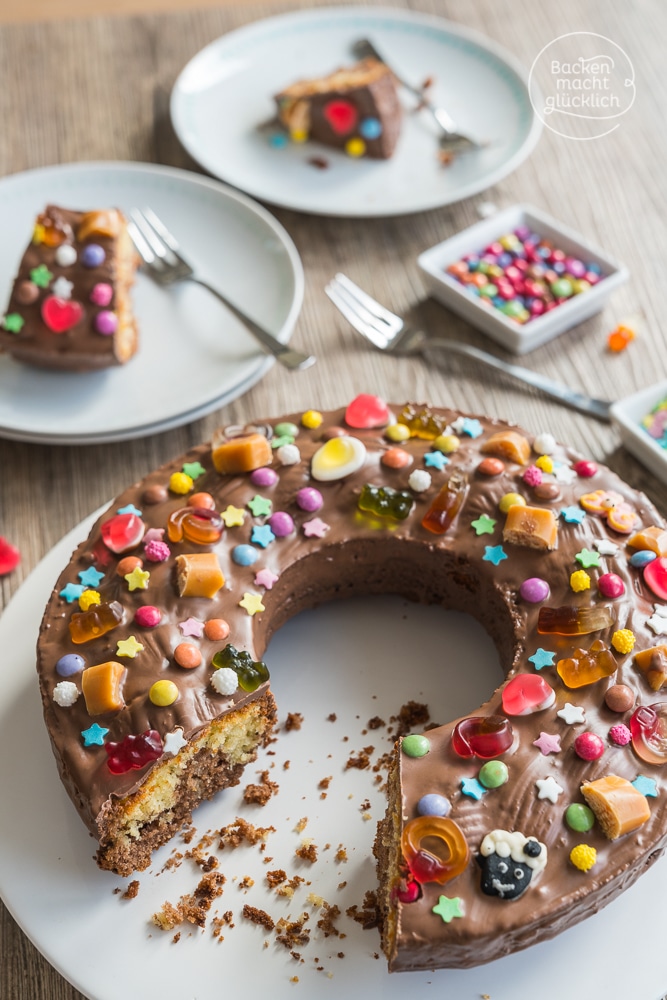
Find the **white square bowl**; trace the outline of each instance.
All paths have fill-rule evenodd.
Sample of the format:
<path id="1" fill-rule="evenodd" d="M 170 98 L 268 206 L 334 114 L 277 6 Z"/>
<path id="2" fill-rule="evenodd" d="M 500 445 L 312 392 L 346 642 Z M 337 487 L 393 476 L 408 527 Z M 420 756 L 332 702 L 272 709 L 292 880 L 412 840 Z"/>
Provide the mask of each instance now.
<path id="1" fill-rule="evenodd" d="M 651 437 L 641 423 L 642 419 L 658 404 L 667 397 L 667 378 L 614 403 L 611 409 L 612 420 L 618 429 L 625 447 L 660 480 L 667 484 L 667 450 L 662 448 L 655 439 Z"/>
<path id="2" fill-rule="evenodd" d="M 422 253 L 417 260 L 427 288 L 432 296 L 515 354 L 523 354 L 537 347 L 601 310 L 612 291 L 628 278 L 628 270 L 584 238 L 545 213 L 528 205 L 515 205 L 473 225 Z M 507 317 L 496 308 L 483 305 L 465 286 L 447 272 L 447 267 L 469 253 L 475 253 L 523 224 L 552 242 L 569 256 L 596 263 L 601 268 L 601 280 L 586 291 L 574 296 L 554 309 L 521 325 Z"/>

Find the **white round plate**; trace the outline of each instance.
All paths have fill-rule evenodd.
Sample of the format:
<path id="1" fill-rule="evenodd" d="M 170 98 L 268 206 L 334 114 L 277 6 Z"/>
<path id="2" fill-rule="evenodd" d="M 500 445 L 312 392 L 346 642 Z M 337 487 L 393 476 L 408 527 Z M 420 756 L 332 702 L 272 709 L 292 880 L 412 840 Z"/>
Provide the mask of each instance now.
<path id="1" fill-rule="evenodd" d="M 490 187 L 517 167 L 534 148 L 542 127 L 530 103 L 526 72 L 509 53 L 488 39 L 454 23 L 422 13 L 379 7 L 335 7 L 293 12 L 259 21 L 222 36 L 198 53 L 181 73 L 172 91 L 171 112 L 174 127 L 185 148 L 210 173 L 263 200 L 300 211 L 335 216 L 388 216 L 421 211 L 455 202 Z M 429 93 L 435 103 L 445 107 L 461 129 L 489 143 L 486 149 L 458 158 L 446 168 L 438 161 L 436 133 L 427 115 L 412 113 L 416 100 L 404 92 L 400 93 L 405 112 L 402 134 L 393 157 L 387 161 L 356 159 L 311 142 L 275 148 L 269 142 L 273 130 L 259 128 L 276 114 L 272 96 L 297 79 L 321 76 L 341 66 L 353 64 L 352 43 L 363 36 L 371 39 L 401 76 L 419 86 L 428 77 L 435 78 Z M 312 158 L 324 158 L 327 169 L 316 168 Z"/>
<path id="2" fill-rule="evenodd" d="M 26 441 L 68 444 L 108 442 L 159 432 L 202 416 L 241 394 L 261 378 L 272 362 L 240 323 L 206 291 L 187 282 L 164 290 L 139 272 L 132 296 L 140 330 L 139 352 L 125 365 L 98 372 L 70 373 L 35 369 L 0 353 L 0 436 Z M 149 164 L 111 162 L 58 165 L 0 179 L 0 208 L 8 236 L 0 246 L 0 304 L 8 301 L 12 281 L 31 233 L 35 217 L 49 202 L 75 208 L 151 206 L 178 238 L 197 271 L 284 342 L 288 340 L 299 313 L 303 295 L 303 271 L 296 248 L 285 230 L 263 207 L 218 182 L 190 172 Z"/>
<path id="3" fill-rule="evenodd" d="M 92 858 L 95 847 L 61 785 L 43 722 L 34 661 L 34 646 L 42 612 L 54 582 L 76 543 L 89 532 L 94 514 L 59 543 L 22 586 L 0 620 L 0 647 L 4 652 L 0 706 L 0 781 L 4 805 L 0 812 L 0 895 L 28 936 L 59 971 L 91 1000 L 219 1000 L 233 983 L 233 994 L 246 998 L 349 997 L 373 1000 L 428 1000 L 442 996 L 458 1000 L 563 1000 L 564 996 L 601 1000 L 614 996 L 643 1000 L 659 1000 L 667 984 L 663 957 L 667 918 L 659 901 L 667 897 L 667 859 L 660 860 L 640 881 L 604 910 L 551 941 L 477 969 L 388 975 L 376 930 L 365 931 L 344 913 L 376 885 L 371 851 L 377 820 L 384 814 L 385 798 L 372 770 L 344 769 L 350 756 L 369 746 L 373 763 L 392 747 L 387 728 L 368 729 L 368 719 L 378 716 L 388 722 L 410 698 L 429 705 L 433 722 L 441 723 L 476 709 L 500 680 L 497 654 L 482 628 L 466 616 L 389 597 L 332 603 L 294 618 L 274 636 L 266 656 L 282 721 L 289 712 L 303 714 L 302 729 L 278 732 L 278 739 L 247 771 L 238 788 L 225 791 L 195 812 L 195 839 L 242 816 L 255 825 L 275 827 L 262 854 L 257 847 L 217 850 L 216 839 L 208 852 L 217 857 L 227 880 L 203 930 L 184 923 L 178 943 L 150 923 L 151 913 L 193 891 L 203 872 L 187 859 L 177 870 L 163 870 L 174 849 L 188 850 L 179 838 L 156 853 L 151 869 L 138 875 L 138 897 L 125 901 L 114 891 L 129 881 L 98 870 Z M 298 962 L 270 935 L 241 916 L 245 903 L 266 910 L 275 919 L 310 912 L 311 939 Z M 243 804 L 241 790 L 265 768 L 280 789 L 264 808 Z M 266 888 L 265 872 L 279 868 L 308 880 L 289 901 Z M 343 911 L 336 924 L 345 937 L 323 937 L 316 925 L 321 913 L 307 898 L 313 892 Z M 307 836 L 317 845 L 318 861 L 309 866 L 293 855 Z M 212 936 L 212 917 L 232 909 L 234 927 L 223 927 L 221 943 Z M 347 862 L 335 862 L 339 844 L 347 849 Z M 323 799 L 320 781 L 332 777 Z M 255 884 L 245 890 L 239 883 L 248 876 Z"/>

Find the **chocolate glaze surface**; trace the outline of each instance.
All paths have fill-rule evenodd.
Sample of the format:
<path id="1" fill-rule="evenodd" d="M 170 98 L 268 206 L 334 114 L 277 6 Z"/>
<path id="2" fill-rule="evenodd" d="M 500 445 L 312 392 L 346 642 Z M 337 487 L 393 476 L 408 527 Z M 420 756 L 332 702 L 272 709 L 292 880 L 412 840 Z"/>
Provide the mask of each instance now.
<path id="1" fill-rule="evenodd" d="M 281 466 L 278 450 L 272 459 L 278 483 L 265 489 L 252 484 L 249 474 L 222 476 L 213 470 L 210 445 L 197 448 L 125 491 L 95 525 L 56 584 L 44 616 L 38 647 L 38 666 L 46 721 L 68 789 L 90 829 L 109 796 L 123 796 L 140 786 L 154 765 L 118 776 L 109 773 L 103 746 L 83 747 L 81 733 L 95 721 L 108 728 L 111 741 L 152 728 L 164 736 L 179 726 L 189 740 L 213 719 L 265 692 L 219 696 L 210 685 L 212 656 L 229 642 L 261 660 L 272 632 L 295 613 L 329 599 L 367 593 L 392 593 L 469 612 L 489 630 L 508 676 L 536 671 L 529 659 L 539 647 L 555 652 L 555 661 L 601 637 L 609 646 L 615 629 L 631 629 L 636 637 L 635 652 L 661 642 L 647 623 L 658 601 L 629 562 L 628 537 L 610 529 L 605 517 L 588 512 L 581 524 L 566 521 L 561 511 L 580 508 L 579 497 L 594 490 L 615 490 L 635 510 L 638 526 L 665 525 L 651 503 L 602 466 L 591 480 L 580 478 L 570 467 L 580 456 L 559 445 L 554 453 L 555 474 L 544 474 L 544 482 L 558 483 L 559 499 L 536 500 L 535 490 L 521 479 L 524 468 L 504 458 L 504 471 L 494 478 L 477 473 L 485 441 L 508 425 L 479 417 L 480 437 L 470 437 L 457 424 L 459 412 L 433 410 L 443 425 L 457 425 L 461 443 L 442 470 L 430 466 L 431 486 L 416 493 L 407 482 L 412 471 L 425 468 L 424 455 L 433 451 L 433 441 L 415 437 L 398 445 L 413 458 L 409 466 L 393 470 L 380 461 L 390 446 L 383 429 L 358 430 L 345 426 L 345 410 L 325 414 L 321 428 L 298 430 L 299 462 Z M 662 700 L 633 665 L 632 654 L 615 653 L 617 673 L 585 688 L 567 689 L 552 666 L 539 672 L 555 690 L 556 704 L 542 712 L 511 718 L 515 743 L 503 756 L 510 778 L 503 787 L 485 790 L 479 802 L 461 793 L 461 780 L 476 777 L 483 761 L 458 757 L 449 743 L 454 722 L 428 732 L 430 753 L 413 759 L 398 750 L 388 813 L 399 810 L 398 828 L 416 816 L 416 804 L 424 793 L 437 792 L 451 800 L 451 818 L 462 828 L 472 856 L 464 872 L 448 884 L 426 883 L 416 903 L 397 903 L 390 883 L 382 889 L 397 919 L 396 943 L 387 945 L 390 968 L 397 970 L 474 966 L 552 936 L 608 903 L 660 857 L 667 840 L 664 769 L 638 759 L 629 746 L 615 747 L 608 740 L 609 727 L 631 716 L 611 712 L 603 702 L 607 688 L 619 682 L 633 690 L 638 705 Z M 211 493 L 220 512 L 230 505 L 245 510 L 244 525 L 226 528 L 217 544 L 170 543 L 171 555 L 164 563 L 143 562 L 151 574 L 148 589 L 131 592 L 114 570 L 119 559 L 100 545 L 100 528 L 118 509 L 134 503 L 147 528 L 165 528 L 168 517 L 188 500 L 167 490 L 170 474 L 195 461 L 205 468 L 192 489 Z M 612 773 L 633 781 L 640 773 L 656 780 L 658 796 L 650 799 L 650 819 L 636 831 L 611 843 L 596 824 L 589 833 L 575 834 L 563 821 L 568 804 L 581 801 L 580 784 Z M 57 659 L 70 651 L 83 655 L 88 666 L 116 658 L 116 642 L 133 634 L 146 648 L 126 664 L 125 710 L 91 720 L 81 696 L 73 707 L 61 708 L 53 702 Z M 482 894 L 476 856 L 485 835 L 496 829 L 518 831 L 547 845 L 548 862 L 520 898 L 511 901 Z M 70 642 L 67 624 L 73 609 L 58 593 L 92 563 L 106 574 L 97 589 L 103 601 L 119 600 L 125 610 L 122 623 L 104 637 L 76 647 Z M 608 605 L 616 618 L 610 629 L 583 636 L 537 635 L 538 604 L 529 604 L 518 594 L 521 583 L 532 576 L 548 581 L 548 607 Z M 558 521 L 557 548 L 547 552 L 503 542 L 499 498 L 510 492 L 522 493 L 529 505 L 551 508 Z M 357 472 L 331 483 L 311 479 L 311 459 L 334 426 L 366 444 L 365 462 Z M 175 556 L 194 551 L 216 552 L 226 584 L 213 599 L 178 597 L 174 574 Z M 254 517 L 246 505 L 258 494 L 293 517 L 296 531 L 261 548 L 254 566 L 237 566 L 231 555 L 236 544 L 249 544 L 252 527 L 266 523 L 266 516 Z M 231 629 L 224 643 L 186 637 L 203 651 L 202 666 L 187 671 L 174 664 L 173 650 L 184 638 L 178 624 L 191 617 L 203 621 L 224 617 Z M 466 500 L 447 533 L 438 536 L 424 529 L 421 519 L 454 470 L 468 477 Z M 362 487 L 368 483 L 411 492 L 414 503 L 407 519 L 399 521 L 360 512 L 357 503 Z M 570 574 L 581 567 L 574 556 L 604 540 L 619 546 L 614 554 L 600 556 L 600 567 L 589 569 L 591 589 L 576 593 L 570 587 Z M 595 732 L 605 740 L 605 754 L 595 762 L 582 761 L 573 751 L 574 738 L 583 731 Z M 180 698 L 168 708 L 154 707 L 146 696 L 152 682 L 164 678 L 175 681 Z M 605 571 L 620 575 L 626 594 L 614 601 L 601 598 L 594 582 Z M 568 853 L 580 842 L 597 849 L 597 863 L 587 874 L 572 866 Z M 299 510 L 294 497 L 302 486 L 315 486 L 323 495 L 323 507 L 313 514 Z M 132 622 L 135 609 L 144 603 L 160 607 L 163 621 L 154 629 L 142 629 Z M 463 915 L 446 922 L 432 910 L 441 895 L 460 898 Z M 556 803 L 537 797 L 536 781 L 551 775 L 563 789 Z M 585 708 L 586 724 L 569 725 L 555 714 L 568 702 Z M 542 732 L 561 736 L 561 752 L 544 756 L 534 744 Z M 261 595 L 265 610 L 252 616 L 238 603 L 246 592 Z M 474 715 L 502 715 L 501 686 Z M 265 567 L 278 577 L 270 590 L 254 583 L 256 573 Z M 322 537 L 306 537 L 303 525 L 316 517 L 325 523 Z M 391 865 L 404 871 L 398 842 L 381 878 L 392 880 Z M 471 523 L 484 515 L 496 521 L 490 533 L 477 534 Z M 507 557 L 496 565 L 484 555 L 501 545 Z M 301 415 L 284 418 L 299 424 Z M 142 545 L 131 553 L 143 557 Z"/>

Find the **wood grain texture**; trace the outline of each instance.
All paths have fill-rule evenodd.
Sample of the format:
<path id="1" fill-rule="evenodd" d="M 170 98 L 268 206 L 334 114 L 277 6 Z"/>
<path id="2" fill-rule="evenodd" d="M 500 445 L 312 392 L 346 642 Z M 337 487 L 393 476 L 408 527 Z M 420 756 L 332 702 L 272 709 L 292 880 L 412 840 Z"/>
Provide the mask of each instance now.
<path id="1" fill-rule="evenodd" d="M 450 371 L 430 370 L 421 360 L 399 360 L 375 354 L 355 335 L 326 299 L 322 288 L 336 269 L 345 271 L 389 307 L 423 323 L 427 329 L 488 348 L 484 337 L 425 297 L 415 260 L 419 252 L 477 220 L 478 202 L 489 199 L 501 207 L 520 201 L 529 201 L 583 232 L 629 266 L 632 280 L 614 295 L 613 304 L 601 315 L 525 357 L 525 364 L 600 397 L 618 398 L 655 381 L 667 372 L 667 344 L 662 327 L 664 276 L 664 165 L 666 161 L 665 98 L 663 39 L 667 20 L 662 0 L 563 0 L 555 5 L 516 0 L 512 4 L 489 0 L 423 0 L 403 6 L 443 15 L 477 29 L 506 46 L 527 66 L 545 44 L 566 31 L 599 31 L 625 46 L 637 73 L 637 102 L 615 133 L 596 142 L 570 142 L 546 131 L 531 158 L 515 173 L 481 196 L 446 208 L 412 216 L 366 221 L 309 217 L 285 210 L 274 210 L 300 249 L 306 272 L 306 296 L 293 343 L 317 353 L 320 363 L 305 373 L 291 375 L 276 367 L 247 395 L 197 423 L 138 441 L 95 447 L 48 447 L 0 440 L 0 532 L 19 546 L 23 557 L 19 570 L 0 580 L 0 608 L 54 543 L 93 509 L 156 466 L 209 436 L 216 425 L 305 408 L 338 406 L 363 390 L 394 400 L 425 400 L 513 420 L 535 431 L 548 430 L 594 458 L 603 460 L 667 512 L 664 487 L 621 448 L 615 431 L 480 370 L 473 362 L 452 362 Z M 272 3 L 231 5 L 167 14 L 5 25 L 0 30 L 0 117 L 4 125 L 0 151 L 0 176 L 50 163 L 99 159 L 141 160 L 197 169 L 176 140 L 168 118 L 168 95 L 181 68 L 203 45 L 236 26 L 294 6 Z M 81 1000 L 81 996 L 50 967 L 1 908 L 0 997 L 15 1000 Z M 642 334 L 623 356 L 606 352 L 606 333 L 624 317 L 639 311 L 645 316 Z"/>

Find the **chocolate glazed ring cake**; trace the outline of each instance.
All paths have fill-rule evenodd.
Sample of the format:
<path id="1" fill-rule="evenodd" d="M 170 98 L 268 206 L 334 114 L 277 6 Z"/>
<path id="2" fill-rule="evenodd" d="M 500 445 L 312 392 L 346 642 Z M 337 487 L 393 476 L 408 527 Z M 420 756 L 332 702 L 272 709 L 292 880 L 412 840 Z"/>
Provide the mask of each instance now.
<path id="1" fill-rule="evenodd" d="M 63 782 L 95 839 L 99 866 L 125 875 L 149 865 L 152 851 L 179 830 L 199 801 L 236 782 L 272 729 L 276 714 L 264 655 L 272 633 L 293 614 L 335 597 L 389 593 L 470 613 L 484 625 L 495 642 L 507 678 L 489 700 L 467 717 L 429 731 L 402 737 L 390 772 L 386 815 L 375 838 L 383 944 L 392 971 L 474 966 L 551 937 L 614 899 L 662 854 L 667 834 L 664 766 L 667 759 L 667 643 L 667 527 L 649 501 L 605 469 L 557 444 L 551 434 L 530 435 L 498 421 L 420 405 L 389 407 L 376 397 L 361 396 L 339 411 L 306 413 L 251 427 L 224 427 L 214 438 L 125 491 L 101 517 L 60 577 L 46 610 L 38 643 L 40 680 L 46 721 Z"/>

